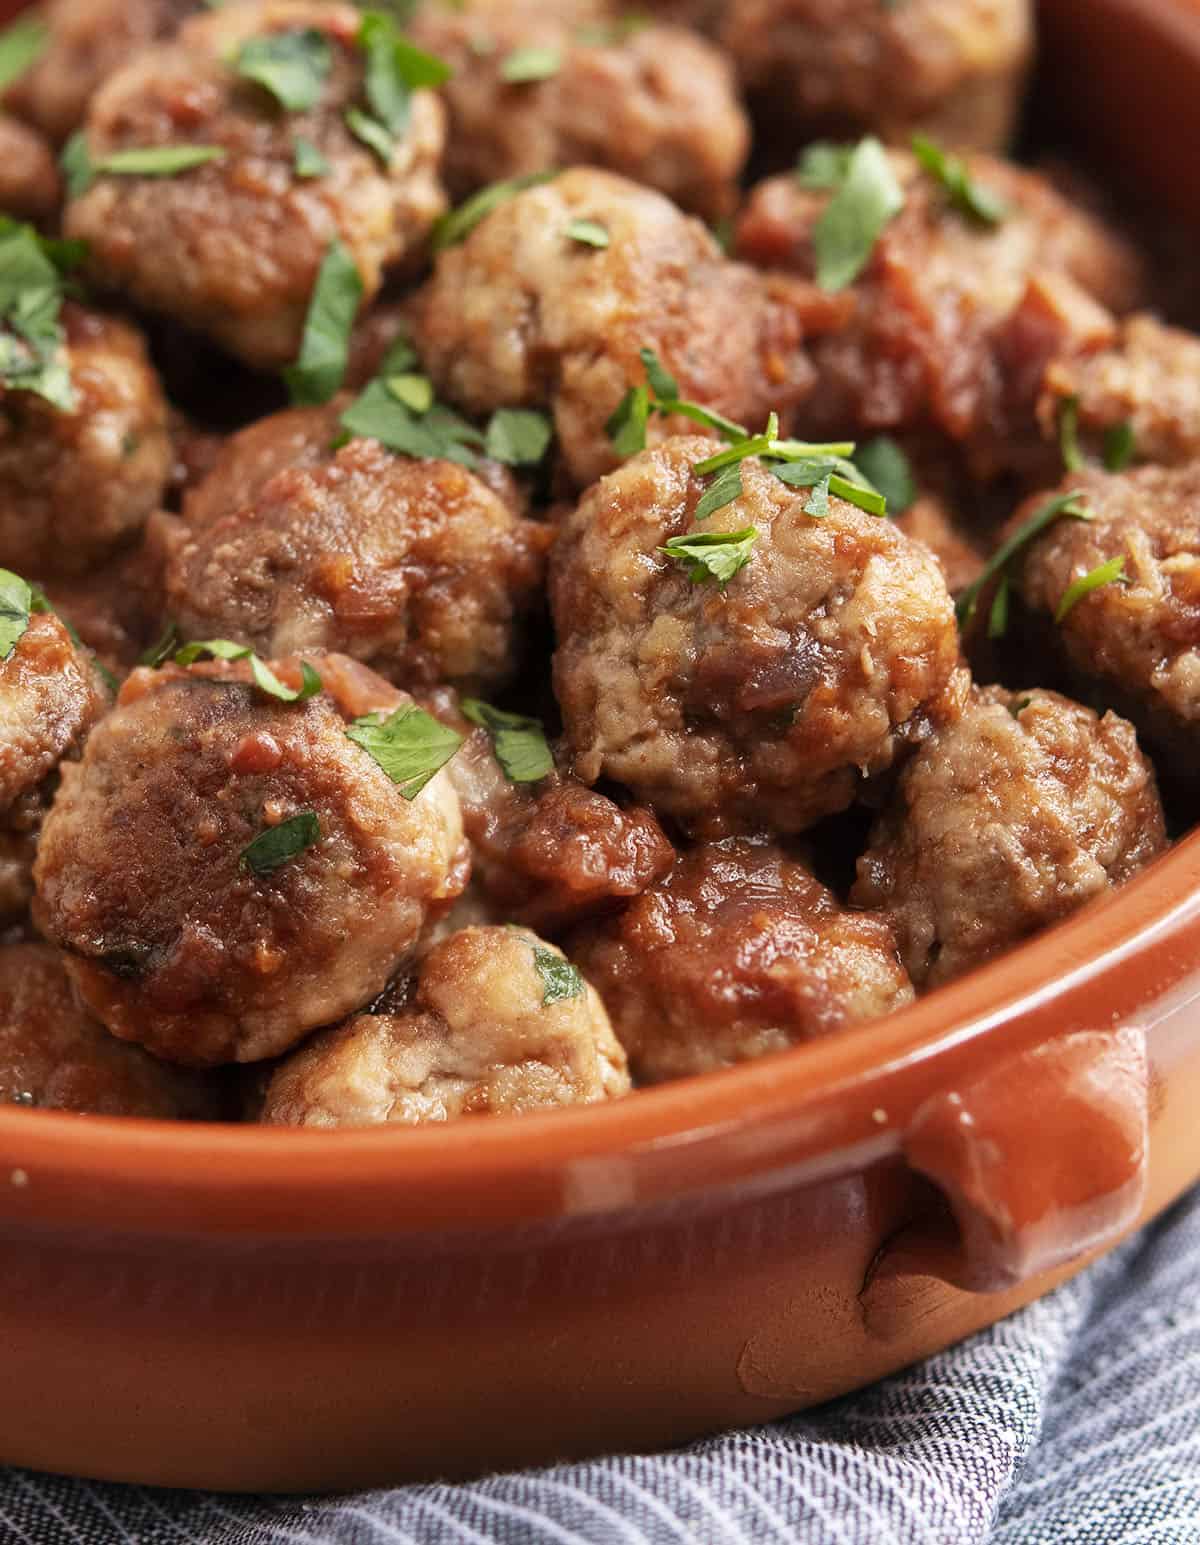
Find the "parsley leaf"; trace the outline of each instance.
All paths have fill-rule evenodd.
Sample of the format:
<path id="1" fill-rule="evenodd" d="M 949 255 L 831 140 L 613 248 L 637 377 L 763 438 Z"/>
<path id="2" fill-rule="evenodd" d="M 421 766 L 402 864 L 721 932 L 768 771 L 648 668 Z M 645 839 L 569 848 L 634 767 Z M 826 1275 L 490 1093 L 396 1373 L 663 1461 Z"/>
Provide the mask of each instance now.
<path id="1" fill-rule="evenodd" d="M 900 445 L 888 436 L 882 435 L 875 438 L 854 452 L 854 466 L 885 499 L 888 513 L 894 515 L 902 514 L 911 507 L 918 497 L 918 488 L 908 459 Z"/>
<path id="2" fill-rule="evenodd" d="M 431 241 L 432 251 L 439 252 L 460 243 L 490 214 L 525 190 L 548 182 L 558 175 L 556 171 L 549 170 L 519 176 L 494 183 L 478 191 L 456 208 L 440 218 L 434 226 Z"/>
<path id="3" fill-rule="evenodd" d="M 681 566 L 692 584 L 714 580 L 723 587 L 750 562 L 757 531 L 753 526 L 732 532 L 691 532 L 670 539 L 657 549 Z"/>
<path id="4" fill-rule="evenodd" d="M 327 175 L 330 169 L 328 162 L 316 145 L 304 138 L 299 137 L 295 140 L 293 165 L 295 174 L 298 178 L 306 180 L 317 178 Z"/>
<path id="5" fill-rule="evenodd" d="M 376 154 L 385 167 L 390 166 L 395 147 L 395 143 L 389 131 L 376 120 L 360 108 L 353 106 L 346 108 L 343 117 L 347 126 L 357 138 Z"/>
<path id="6" fill-rule="evenodd" d="M 461 711 L 466 718 L 487 731 L 495 754 L 508 780 L 517 783 L 537 782 L 553 773 L 555 766 L 541 723 L 538 719 L 501 710 L 479 700 L 468 698 L 461 701 Z"/>
<path id="7" fill-rule="evenodd" d="M 49 42 L 49 30 L 37 14 L 33 13 L 20 17 L 0 33 L 0 89 L 4 89 L 31 67 L 44 52 Z"/>
<path id="8" fill-rule="evenodd" d="M 538 82 L 551 78 L 560 71 L 562 59 L 561 52 L 557 47 L 532 45 L 513 49 L 501 62 L 500 71 L 501 79 L 510 84 L 520 84 Z"/>
<path id="9" fill-rule="evenodd" d="M 85 133 L 80 129 L 70 136 L 60 152 L 59 163 L 64 179 L 68 199 L 74 199 L 83 195 L 95 179 Z"/>
<path id="10" fill-rule="evenodd" d="M 646 371 L 647 381 L 653 394 L 660 402 L 679 401 L 679 389 L 677 381 L 667 371 L 654 351 L 643 346 L 639 351 L 639 356 Z"/>
<path id="11" fill-rule="evenodd" d="M 0 660 L 8 660 L 28 627 L 33 606 L 33 593 L 30 585 L 16 574 L 0 568 Z"/>
<path id="12" fill-rule="evenodd" d="M 440 86 L 450 77 L 450 69 L 442 60 L 418 48 L 401 35 L 393 17 L 375 9 L 363 14 L 357 38 L 358 45 L 366 56 L 364 88 L 371 114 L 354 107 L 347 110 L 346 121 L 354 133 L 378 153 L 385 164 L 390 163 L 395 140 L 406 132 L 410 114 L 412 92 L 418 88 Z"/>
<path id="13" fill-rule="evenodd" d="M 402 705 L 386 719 L 379 712 L 357 719 L 345 730 L 348 738 L 368 753 L 399 790 L 403 798 L 412 802 L 462 746 L 462 736 L 413 703 Z"/>
<path id="14" fill-rule="evenodd" d="M 1080 471 L 1087 465 L 1078 441 L 1078 423 L 1079 401 L 1078 396 L 1073 396 L 1063 401 L 1059 415 L 1059 438 L 1060 450 L 1065 469 L 1069 471 Z"/>
<path id="15" fill-rule="evenodd" d="M 1109 427 L 1104 437 L 1102 457 L 1106 470 L 1115 473 L 1125 470 L 1132 462 L 1136 453 L 1135 433 L 1131 422 L 1125 421 Z"/>
<path id="16" fill-rule="evenodd" d="M 946 151 L 930 138 L 918 133 L 912 139 L 912 150 L 922 168 L 944 188 L 953 207 L 978 223 L 993 226 L 1003 222 L 1009 211 L 1007 200 L 973 178 L 966 162 L 959 156 Z"/>
<path id="17" fill-rule="evenodd" d="M 534 967 L 543 985 L 543 1006 L 580 997 L 584 992 L 583 980 L 577 968 L 556 951 L 536 941 L 531 941 Z"/>
<path id="18" fill-rule="evenodd" d="M 64 335 L 59 320 L 64 288 L 64 277 L 48 243 L 43 242 L 32 228 L 10 222 L 0 227 L 0 324 L 0 379 L 7 388 L 32 392 L 63 412 L 74 412 L 76 400 L 66 360 Z"/>
<path id="19" fill-rule="evenodd" d="M 606 423 L 606 432 L 611 440 L 618 455 L 625 460 L 646 448 L 646 432 L 651 411 L 650 391 L 648 386 L 642 385 L 630 388 Z"/>
<path id="20" fill-rule="evenodd" d="M 174 663 L 184 667 L 189 666 L 206 654 L 218 659 L 229 661 L 248 660 L 254 684 L 259 690 L 281 702 L 290 703 L 304 701 L 314 696 L 322 690 L 322 681 L 317 672 L 306 662 L 301 662 L 301 686 L 297 689 L 288 688 L 253 650 L 228 640 L 215 640 L 189 642 L 174 654 Z"/>
<path id="21" fill-rule="evenodd" d="M 416 413 L 394 393 L 386 380 L 376 378 L 341 414 L 340 423 L 351 435 L 377 439 L 389 450 L 418 459 L 447 459 L 469 468 L 476 466 L 478 459 L 472 447 L 483 447 L 484 436 L 453 410 L 436 402 L 424 413 Z"/>
<path id="22" fill-rule="evenodd" d="M 1125 574 L 1125 556 L 1118 556 L 1099 565 L 1088 573 L 1072 581 L 1065 592 L 1055 612 L 1055 622 L 1060 625 L 1078 603 L 1089 594 L 1116 582 L 1130 583 Z"/>
<path id="23" fill-rule="evenodd" d="M 353 258 L 338 239 L 334 238 L 325 254 L 311 297 L 299 359 L 283 373 L 294 404 L 310 406 L 328 402 L 342 386 L 348 362 L 350 335 L 364 291 L 362 279 Z"/>
<path id="24" fill-rule="evenodd" d="M 599 249 L 607 248 L 610 243 L 610 235 L 608 229 L 598 221 L 584 218 L 570 220 L 563 233 L 568 239 L 584 245 Z"/>
<path id="25" fill-rule="evenodd" d="M 795 170 L 795 176 L 802 186 L 816 190 L 835 190 L 846 180 L 854 150 L 854 146 L 827 142 L 816 142 L 805 148 L 800 155 Z"/>
<path id="26" fill-rule="evenodd" d="M 318 841 L 320 836 L 319 818 L 314 811 L 304 811 L 273 826 L 267 827 L 242 851 L 239 864 L 259 875 L 272 873 Z"/>
<path id="27" fill-rule="evenodd" d="M 856 279 L 868 263 L 879 235 L 904 205 L 904 194 L 882 144 L 871 136 L 860 141 L 850 155 L 845 176 L 813 230 L 817 286 L 829 292 L 841 291 Z"/>
<path id="28" fill-rule="evenodd" d="M 540 411 L 523 409 L 498 409 L 492 416 L 487 427 L 485 442 L 486 455 L 509 466 L 535 466 L 543 460 L 553 437 L 553 428 L 547 416 Z"/>
<path id="29" fill-rule="evenodd" d="M 390 394 L 412 412 L 419 416 L 428 412 L 434 403 L 434 392 L 432 382 L 424 375 L 413 373 L 403 373 L 398 375 L 385 377 L 385 383 Z"/>
<path id="30" fill-rule="evenodd" d="M 174 622 L 168 621 L 160 637 L 140 655 L 137 663 L 141 666 L 156 669 L 178 649 L 180 643 L 178 629 Z"/>
<path id="31" fill-rule="evenodd" d="M 701 405 L 679 398 L 677 383 L 653 350 L 643 347 L 638 353 L 647 374 L 647 383 L 630 388 L 606 423 L 606 430 L 618 454 L 625 459 L 645 449 L 647 441 L 646 432 L 651 414 L 682 416 L 715 430 L 730 442 L 744 441 L 749 433 L 744 427 Z"/>
<path id="32" fill-rule="evenodd" d="M 227 152 L 225 148 L 217 145 L 156 145 L 119 150 L 91 163 L 92 175 L 141 176 L 160 178 L 170 177 L 211 162 L 225 159 Z"/>
<path id="33" fill-rule="evenodd" d="M 1086 521 L 1092 518 L 1091 513 L 1081 502 L 1084 496 L 1080 489 L 1066 494 L 1054 497 L 1042 505 L 992 554 L 980 575 L 961 593 L 955 606 L 960 627 L 965 627 L 973 618 L 980 596 L 989 584 L 999 577 L 1000 583 L 992 610 L 992 624 L 1002 624 L 998 633 L 990 633 L 993 637 L 1003 635 L 1007 621 L 1008 568 L 1014 558 L 1060 517 Z"/>
<path id="34" fill-rule="evenodd" d="M 696 522 L 704 520 L 742 496 L 743 490 L 740 462 L 726 467 L 715 476 L 698 503 L 693 517 Z"/>
<path id="35" fill-rule="evenodd" d="M 238 72 L 267 91 L 286 112 L 304 112 L 316 105 L 332 68 L 333 54 L 328 38 L 319 30 L 310 27 L 293 29 L 247 39 L 238 51 L 236 65 Z"/>

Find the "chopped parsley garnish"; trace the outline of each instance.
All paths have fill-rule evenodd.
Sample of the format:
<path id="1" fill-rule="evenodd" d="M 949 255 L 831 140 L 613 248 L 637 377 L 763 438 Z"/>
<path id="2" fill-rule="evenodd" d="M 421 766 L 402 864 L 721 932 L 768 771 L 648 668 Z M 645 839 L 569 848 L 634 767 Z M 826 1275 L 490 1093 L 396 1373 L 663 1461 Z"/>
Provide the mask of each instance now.
<path id="1" fill-rule="evenodd" d="M 315 144 L 299 136 L 294 145 L 293 167 L 296 177 L 306 180 L 322 177 L 328 173 L 330 169 L 328 161 Z"/>
<path id="2" fill-rule="evenodd" d="M 273 826 L 267 827 L 242 851 L 239 864 L 259 875 L 270 874 L 316 843 L 320 837 L 319 817 L 312 811 L 303 811 Z"/>
<path id="3" fill-rule="evenodd" d="M 980 224 L 993 226 L 1003 222 L 1009 211 L 1007 201 L 994 191 L 974 178 L 963 158 L 945 150 L 929 137 L 918 133 L 912 137 L 912 151 L 923 169 L 943 187 L 953 208 Z"/>
<path id="4" fill-rule="evenodd" d="M 4 89 L 31 67 L 44 52 L 49 42 L 49 33 L 45 24 L 36 13 L 27 13 L 0 32 L 0 89 Z"/>
<path id="5" fill-rule="evenodd" d="M 66 176 L 69 196 L 75 198 L 86 192 L 99 175 L 167 178 L 225 158 L 228 153 L 224 147 L 216 145 L 163 145 L 136 147 L 115 151 L 99 159 L 92 159 L 84 135 L 80 132 L 70 139 L 62 152 L 61 163 Z"/>
<path id="6" fill-rule="evenodd" d="M 427 376 L 414 373 L 403 373 L 385 378 L 387 389 L 394 398 L 415 414 L 420 415 L 427 413 L 434 404 L 434 391 L 432 383 Z"/>
<path id="7" fill-rule="evenodd" d="M 509 781 L 516 783 L 530 783 L 540 781 L 554 772 L 555 766 L 545 735 L 543 725 L 538 719 L 501 710 L 479 700 L 468 698 L 460 703 L 462 714 L 469 720 L 487 731 L 496 757 Z"/>
<path id="8" fill-rule="evenodd" d="M 485 449 L 488 456 L 509 466 L 536 466 L 543 460 L 553 438 L 553 429 L 549 418 L 541 411 L 526 409 L 497 409 L 488 423 L 485 439 Z"/>
<path id="9" fill-rule="evenodd" d="M 322 690 L 322 681 L 317 672 L 306 662 L 301 662 L 301 685 L 297 690 L 286 686 L 252 649 L 227 640 L 192 641 L 177 650 L 173 658 L 176 665 L 187 667 L 206 655 L 225 661 L 248 660 L 255 687 L 279 701 L 289 703 L 304 701 L 314 696 Z"/>
<path id="10" fill-rule="evenodd" d="M 0 220 L 0 381 L 9 389 L 33 392 L 64 412 L 74 412 L 76 400 L 65 355 L 65 339 L 59 320 L 65 288 L 64 271 L 83 251 L 72 244 L 43 241 L 31 227 Z"/>
<path id="11" fill-rule="evenodd" d="M 512 84 L 521 84 L 539 82 L 553 77 L 560 71 L 562 59 L 561 52 L 557 47 L 532 45 L 514 49 L 501 61 L 500 74 L 503 81 Z"/>
<path id="12" fill-rule="evenodd" d="M 1132 462 L 1136 453 L 1135 433 L 1131 422 L 1125 421 L 1109 427 L 1104 437 L 1102 457 L 1106 470 L 1113 473 L 1125 470 Z"/>
<path id="13" fill-rule="evenodd" d="M 418 459 L 447 459 L 469 468 L 478 465 L 477 453 L 484 445 L 484 435 L 453 410 L 436 401 L 424 412 L 415 411 L 394 392 L 391 384 L 397 377 L 373 380 L 340 416 L 340 423 L 350 435 L 377 439 L 389 450 Z"/>
<path id="14" fill-rule="evenodd" d="M 608 229 L 598 221 L 585 218 L 578 218 L 570 221 L 563 232 L 567 238 L 583 245 L 598 249 L 606 249 L 610 243 L 610 235 Z"/>
<path id="15" fill-rule="evenodd" d="M 693 518 L 697 523 L 704 520 L 742 496 L 743 490 L 740 461 L 724 468 L 713 479 L 698 502 Z"/>
<path id="16" fill-rule="evenodd" d="M 807 487 L 813 490 L 804 507 L 805 513 L 815 518 L 824 518 L 828 513 L 828 500 L 832 494 L 876 517 L 887 516 L 886 498 L 876 489 L 866 484 L 860 472 L 853 463 L 840 456 L 819 454 L 802 458 L 769 468 L 779 480 L 790 486 Z"/>
<path id="17" fill-rule="evenodd" d="M 317 28 L 292 29 L 249 39 L 239 49 L 236 60 L 238 73 L 266 90 L 286 112 L 304 112 L 316 105 L 332 68 L 333 56 L 328 38 Z"/>
<path id="18" fill-rule="evenodd" d="M 0 568 L 0 660 L 8 660 L 28 627 L 33 606 L 33 594 L 31 586 L 16 574 Z"/>
<path id="19" fill-rule="evenodd" d="M 374 150 L 385 164 L 390 164 L 395 141 L 404 135 L 408 126 L 413 92 L 419 88 L 440 86 L 450 77 L 450 69 L 442 60 L 418 48 L 401 35 L 393 17 L 372 9 L 363 15 L 356 41 L 366 57 L 364 89 L 370 113 L 352 107 L 346 112 L 346 121 L 354 133 Z"/>
<path id="20" fill-rule="evenodd" d="M 748 431 L 742 426 L 703 406 L 679 397 L 677 383 L 651 349 L 641 348 L 639 356 L 647 375 L 647 383 L 630 388 L 606 423 L 606 430 L 618 454 L 625 459 L 646 448 L 646 431 L 651 415 L 682 416 L 715 430 L 728 441 L 739 442 L 748 438 Z"/>
<path id="21" fill-rule="evenodd" d="M 1023 711 L 1031 705 L 1033 701 L 1032 697 L 1025 695 L 1008 705 L 1008 711 L 1014 719 L 1018 719 Z"/>
<path id="22" fill-rule="evenodd" d="M 888 513 L 892 515 L 902 514 L 911 507 L 918 497 L 918 487 L 907 456 L 899 444 L 889 436 L 880 435 L 854 451 L 854 466 L 885 499 Z"/>
<path id="23" fill-rule="evenodd" d="M 543 985 L 543 1006 L 580 997 L 584 992 L 583 979 L 575 966 L 555 951 L 538 942 L 531 941 L 534 967 Z"/>
<path id="24" fill-rule="evenodd" d="M 64 144 L 59 157 L 59 164 L 65 183 L 67 197 L 72 200 L 85 193 L 95 178 L 85 135 L 81 129 L 71 135 Z"/>
<path id="25" fill-rule="evenodd" d="M 355 720 L 346 730 L 348 738 L 368 753 L 409 802 L 415 799 L 439 771 L 451 760 L 462 744 L 462 736 L 413 703 L 401 706 L 388 717 L 375 713 Z"/>
<path id="26" fill-rule="evenodd" d="M 968 625 L 974 616 L 980 596 L 992 582 L 999 581 L 990 619 L 989 636 L 1002 636 L 1007 627 L 1008 569 L 1013 560 L 1046 529 L 1060 518 L 1088 521 L 1093 517 L 1081 501 L 1084 496 L 1080 489 L 1053 498 L 1042 505 L 992 554 L 980 575 L 958 597 L 956 611 L 960 627 Z"/>
<path id="27" fill-rule="evenodd" d="M 162 665 L 177 649 L 180 643 L 178 630 L 175 622 L 168 622 L 159 638 L 142 653 L 138 661 L 139 665 L 154 669 Z"/>
<path id="28" fill-rule="evenodd" d="M 849 156 L 845 174 L 813 230 L 817 285 L 828 292 L 841 291 L 856 279 L 869 262 L 879 235 L 904 205 L 904 194 L 883 145 L 876 139 L 869 136 L 858 143 Z"/>
<path id="29" fill-rule="evenodd" d="M 829 142 L 816 142 L 805 148 L 801 153 L 795 169 L 795 176 L 802 186 L 816 190 L 836 190 L 846 180 L 855 146 Z"/>
<path id="30" fill-rule="evenodd" d="M 1082 470 L 1086 464 L 1078 439 L 1078 423 L 1079 401 L 1078 396 L 1073 396 L 1063 401 L 1060 411 L 1058 427 L 1060 450 L 1065 470 L 1076 472 Z"/>
<path id="31" fill-rule="evenodd" d="M 1125 574 L 1125 556 L 1118 556 L 1099 565 L 1088 573 L 1072 581 L 1065 592 L 1055 612 L 1055 623 L 1061 623 L 1082 599 L 1093 592 L 1114 583 L 1130 583 Z"/>
<path id="32" fill-rule="evenodd" d="M 460 243 L 489 215 L 527 189 L 546 183 L 558 175 L 553 169 L 519 176 L 494 183 L 478 191 L 456 208 L 440 218 L 434 227 L 431 240 L 432 250 L 438 252 Z"/>
<path id="33" fill-rule="evenodd" d="M 283 372 L 294 404 L 309 406 L 326 403 L 337 393 L 343 382 L 348 364 L 350 336 L 364 290 L 363 282 L 356 264 L 340 240 L 334 237 L 323 259 L 309 305 L 300 354 L 296 363 Z"/>
<path id="34" fill-rule="evenodd" d="M 743 568 L 750 562 L 753 547 L 758 533 L 754 526 L 731 532 L 705 532 L 693 531 L 670 539 L 657 549 L 682 567 L 691 583 L 717 582 L 722 588 Z"/>

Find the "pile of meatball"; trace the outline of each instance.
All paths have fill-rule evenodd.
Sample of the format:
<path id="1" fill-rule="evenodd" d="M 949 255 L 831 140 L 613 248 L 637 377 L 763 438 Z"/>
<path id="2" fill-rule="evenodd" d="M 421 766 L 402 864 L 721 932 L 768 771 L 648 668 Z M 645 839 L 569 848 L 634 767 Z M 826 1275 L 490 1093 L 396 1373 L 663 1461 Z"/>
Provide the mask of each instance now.
<path id="1" fill-rule="evenodd" d="M 635 1088 L 768 1056 L 900 1009 L 1121 885 L 1185 826 L 1200 729 L 1200 341 L 1147 311 L 1147 267 L 1102 200 L 1005 160 L 1034 54 L 1028 0 L 668 0 L 640 18 L 605 0 L 459 0 L 369 9 L 323 0 L 47 0 L 32 56 L 6 85 L 0 146 L 0 887 L 0 1099 L 75 1112 L 330 1127 L 425 1123 L 623 1099 Z M 30 268 L 53 315 L 30 323 Z M 866 178 L 870 221 L 844 219 Z"/>

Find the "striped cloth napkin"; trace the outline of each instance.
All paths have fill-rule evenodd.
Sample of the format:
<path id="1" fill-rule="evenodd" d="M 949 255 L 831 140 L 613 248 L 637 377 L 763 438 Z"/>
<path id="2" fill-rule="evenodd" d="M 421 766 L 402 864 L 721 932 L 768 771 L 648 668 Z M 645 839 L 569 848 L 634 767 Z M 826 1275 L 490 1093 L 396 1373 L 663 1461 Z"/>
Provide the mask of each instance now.
<path id="1" fill-rule="evenodd" d="M 0 1473 L 0 1540 L 18 1545 L 310 1545 L 434 1545 L 555 1543 L 565 1545 L 903 1545 L 1200 1545 L 1200 1196 L 1199 1191 L 1146 1231 L 1058 1292 L 959 1347 L 861 1394 L 785 1421 L 712 1439 L 659 1457 L 626 1456 L 455 1486 L 426 1485 L 308 1501 L 160 1491 L 76 1482 L 13 1470 Z"/>

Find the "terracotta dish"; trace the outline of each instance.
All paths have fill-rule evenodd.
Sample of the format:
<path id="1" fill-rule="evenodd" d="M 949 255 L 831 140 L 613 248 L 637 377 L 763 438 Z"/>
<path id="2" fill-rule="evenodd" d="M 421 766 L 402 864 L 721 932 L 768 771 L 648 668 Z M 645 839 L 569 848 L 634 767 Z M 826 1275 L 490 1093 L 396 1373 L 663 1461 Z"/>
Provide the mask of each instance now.
<path id="1" fill-rule="evenodd" d="M 66 1116 L 0 1108 L 0 1328 L 6 1375 L 0 1400 L 0 1459 L 8 1463 L 144 1484 L 271 1490 L 344 1488 L 678 1442 L 737 1423 L 761 1422 L 860 1386 L 950 1343 L 1043 1293 L 1177 1198 L 1200 1171 L 1200 835 L 1188 836 L 1124 889 L 1013 954 L 889 1018 L 760 1062 L 562 1114 L 394 1131 L 319 1132 Z M 1047 77 L 1087 143 L 1182 214 L 1200 218 L 1200 196 L 1183 159 L 1200 139 L 1200 7 L 1159 0 L 1046 1 Z"/>

